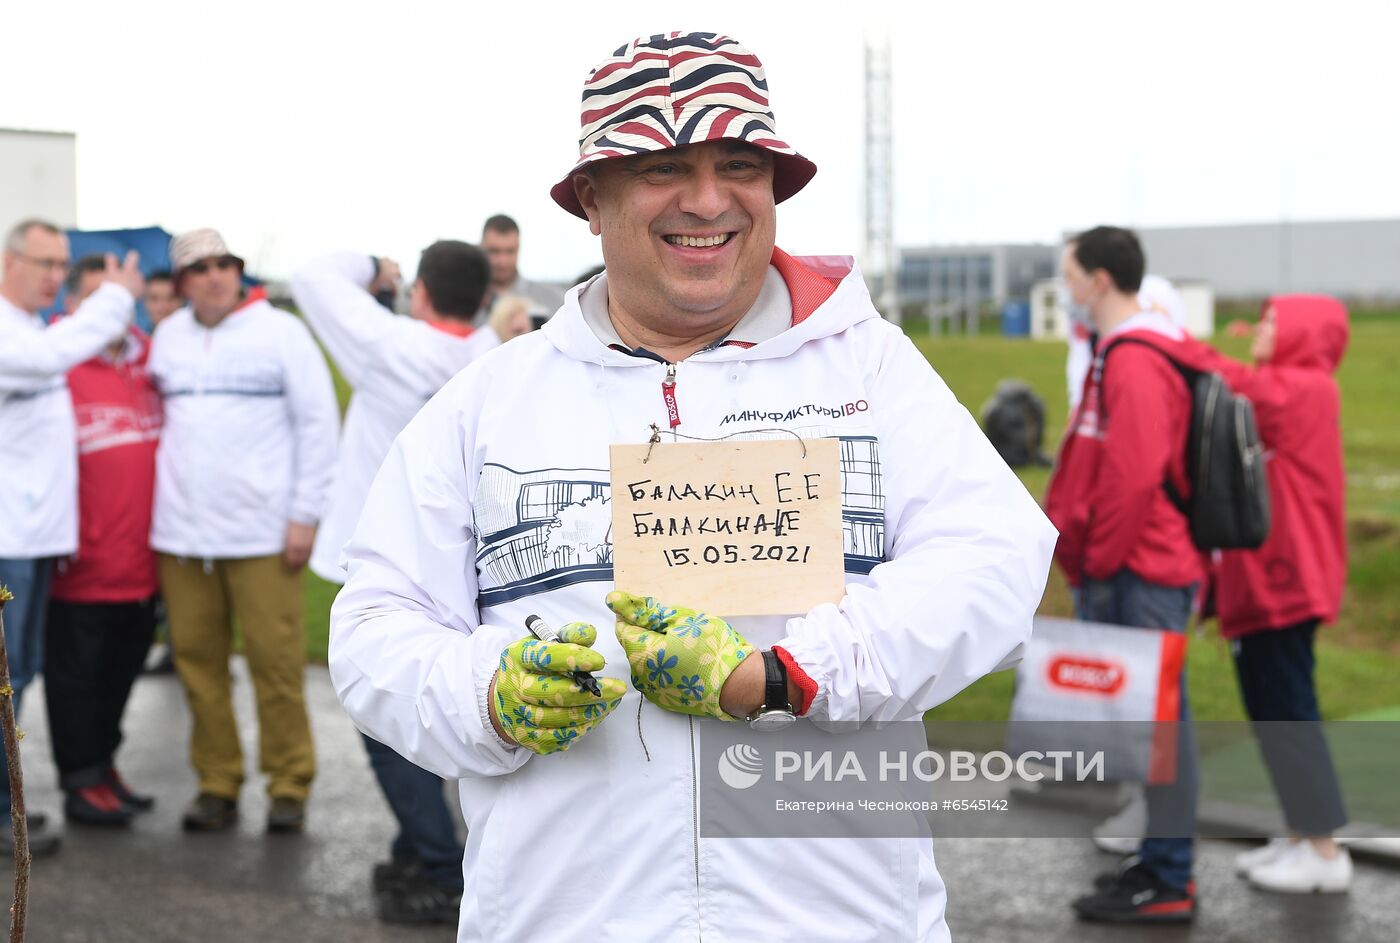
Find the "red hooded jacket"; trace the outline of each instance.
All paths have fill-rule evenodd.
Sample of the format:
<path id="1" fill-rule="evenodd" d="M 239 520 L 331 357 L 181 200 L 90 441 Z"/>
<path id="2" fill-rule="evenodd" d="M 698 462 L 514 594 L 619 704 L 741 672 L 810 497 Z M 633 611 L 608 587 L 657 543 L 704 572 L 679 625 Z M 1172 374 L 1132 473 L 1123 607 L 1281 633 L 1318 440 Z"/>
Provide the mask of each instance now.
<path id="1" fill-rule="evenodd" d="M 1192 542 L 1185 516 L 1170 502 L 1163 484 L 1169 479 L 1182 496 L 1190 497 L 1185 465 L 1186 441 L 1192 402 L 1185 381 L 1166 357 L 1138 344 L 1121 344 L 1109 355 L 1100 387 L 1092 367 L 1086 377 L 1083 396 L 1070 421 L 1047 492 L 1045 511 L 1061 534 L 1054 554 L 1072 585 L 1080 586 L 1086 578 L 1105 580 L 1125 568 L 1152 584 L 1182 588 L 1203 579 L 1203 560 Z M 1204 366 L 1203 346 L 1187 337 L 1162 314 L 1142 312 L 1130 319 L 1108 338 L 1099 339 L 1099 349 L 1109 340 L 1128 336 L 1143 339 L 1183 363 L 1196 367 Z"/>
<path id="2" fill-rule="evenodd" d="M 1252 401 L 1264 446 L 1271 505 L 1271 529 L 1268 539 L 1255 551 L 1223 551 L 1215 568 L 1217 609 L 1223 635 L 1233 637 L 1263 630 L 1288 627 L 1310 619 L 1333 622 L 1339 611 L 1347 573 L 1344 513 L 1344 475 L 1340 426 L 1340 392 L 1334 376 L 1348 343 L 1349 327 L 1346 307 L 1331 297 L 1294 295 L 1271 298 L 1264 306 L 1275 309 L 1276 339 L 1274 356 L 1254 369 L 1221 357 L 1213 366 L 1236 391 Z"/>
<path id="3" fill-rule="evenodd" d="M 137 602 L 153 596 L 158 588 L 156 553 L 149 548 L 155 469 L 155 457 L 162 421 L 161 401 L 145 371 L 150 339 L 133 327 L 128 340 L 129 352 L 117 363 L 100 354 L 70 370 L 67 380 L 74 407 L 78 435 L 79 545 L 76 555 L 60 560 L 52 581 L 51 596 L 59 601 L 88 604 Z"/>

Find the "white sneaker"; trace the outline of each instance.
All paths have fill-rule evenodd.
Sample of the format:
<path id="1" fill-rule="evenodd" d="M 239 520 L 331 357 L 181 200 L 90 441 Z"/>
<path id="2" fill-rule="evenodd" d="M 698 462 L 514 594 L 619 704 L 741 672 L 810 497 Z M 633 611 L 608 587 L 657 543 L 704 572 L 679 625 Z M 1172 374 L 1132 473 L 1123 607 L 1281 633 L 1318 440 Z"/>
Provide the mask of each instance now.
<path id="1" fill-rule="evenodd" d="M 1333 859 L 1326 859 L 1316 852 L 1308 841 L 1304 840 L 1294 845 L 1278 858 L 1252 869 L 1248 874 L 1249 882 L 1263 889 L 1284 893 L 1343 892 L 1348 890 L 1352 879 L 1353 867 L 1349 853 L 1341 848 Z"/>
<path id="2" fill-rule="evenodd" d="M 1252 869 L 1275 860 L 1292 847 L 1294 843 L 1286 837 L 1275 837 L 1264 845 L 1239 854 L 1235 859 L 1235 866 L 1236 874 L 1240 876 L 1247 876 Z"/>
<path id="3" fill-rule="evenodd" d="M 1147 806 L 1144 792 L 1139 788 L 1124 806 L 1115 814 L 1094 828 L 1092 832 L 1094 844 L 1102 851 L 1114 854 L 1125 855 L 1136 853 L 1147 828 Z"/>

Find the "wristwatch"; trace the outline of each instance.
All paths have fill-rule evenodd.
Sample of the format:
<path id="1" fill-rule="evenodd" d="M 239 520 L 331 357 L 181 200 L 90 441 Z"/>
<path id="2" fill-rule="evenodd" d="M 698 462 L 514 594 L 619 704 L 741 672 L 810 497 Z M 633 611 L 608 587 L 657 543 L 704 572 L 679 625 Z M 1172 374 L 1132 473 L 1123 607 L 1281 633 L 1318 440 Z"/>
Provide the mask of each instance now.
<path id="1" fill-rule="evenodd" d="M 773 650 L 764 650 L 762 654 L 765 671 L 765 702 L 747 718 L 750 728 L 762 732 L 773 732 L 781 729 L 796 721 L 796 716 L 788 700 L 787 688 L 788 678 L 786 667 Z"/>

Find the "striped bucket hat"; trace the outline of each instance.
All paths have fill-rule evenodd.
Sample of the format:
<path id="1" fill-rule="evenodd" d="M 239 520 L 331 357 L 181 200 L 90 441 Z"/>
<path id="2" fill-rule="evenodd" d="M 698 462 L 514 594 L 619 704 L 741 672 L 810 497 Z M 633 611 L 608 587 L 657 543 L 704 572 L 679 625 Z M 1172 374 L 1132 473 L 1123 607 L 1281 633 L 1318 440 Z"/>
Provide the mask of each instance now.
<path id="1" fill-rule="evenodd" d="M 556 203 L 576 216 L 587 218 L 575 195 L 572 178 L 587 163 L 653 152 L 719 139 L 739 139 L 774 154 L 774 198 L 779 203 L 801 190 L 818 169 L 777 136 L 769 104 L 767 83 L 761 61 L 734 39 L 716 33 L 671 33 L 638 39 L 622 47 L 593 69 L 584 83 L 579 161 L 550 192 Z"/>

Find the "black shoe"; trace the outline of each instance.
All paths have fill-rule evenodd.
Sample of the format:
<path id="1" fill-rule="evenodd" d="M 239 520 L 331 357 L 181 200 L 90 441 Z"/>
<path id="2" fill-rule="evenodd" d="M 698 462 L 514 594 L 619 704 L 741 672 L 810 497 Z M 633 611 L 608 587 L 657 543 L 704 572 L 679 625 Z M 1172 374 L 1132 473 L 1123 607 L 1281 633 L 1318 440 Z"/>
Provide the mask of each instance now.
<path id="1" fill-rule="evenodd" d="M 394 857 L 390 861 L 377 863 L 372 868 L 372 888 L 377 895 L 402 886 L 421 871 L 421 864 L 416 857 L 404 858 Z"/>
<path id="2" fill-rule="evenodd" d="M 377 895 L 378 913 L 381 920 L 387 923 L 418 925 L 447 924 L 455 926 L 458 922 L 462 892 L 458 890 L 449 890 L 433 884 L 420 874 L 415 874 L 399 886 L 391 888 Z"/>
<path id="3" fill-rule="evenodd" d="M 129 825 L 133 816 L 132 810 L 126 806 L 105 782 L 95 785 L 67 791 L 65 796 L 64 809 L 65 816 L 70 822 L 111 827 L 124 827 Z"/>
<path id="4" fill-rule="evenodd" d="M 227 829 L 235 823 L 238 816 L 236 800 L 201 792 L 186 810 L 182 819 L 182 825 L 185 831 L 217 831 Z"/>
<path id="5" fill-rule="evenodd" d="M 44 824 L 34 825 L 36 817 L 46 822 L 45 816 L 37 812 L 28 816 L 28 842 L 31 858 L 38 858 L 52 855 L 58 851 L 61 845 L 61 835 L 47 830 Z M 12 860 L 14 855 L 13 834 L 10 817 L 0 815 L 0 857 Z"/>
<path id="6" fill-rule="evenodd" d="M 1148 869 L 1135 863 L 1115 875 L 1094 893 L 1075 900 L 1072 906 L 1083 920 L 1118 923 L 1185 923 L 1194 919 L 1196 906 L 1193 881 L 1186 889 L 1177 888 L 1164 882 Z"/>
<path id="7" fill-rule="evenodd" d="M 274 833 L 298 833 L 303 831 L 305 822 L 305 804 L 303 800 L 287 797 L 272 797 L 267 819 L 267 831 Z"/>
<path id="8" fill-rule="evenodd" d="M 132 792 L 115 767 L 109 767 L 106 772 L 104 781 L 111 790 L 122 803 L 133 811 L 138 812 L 150 811 L 156 803 L 155 797 Z"/>

